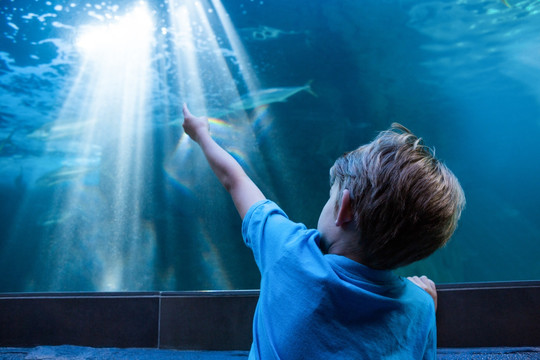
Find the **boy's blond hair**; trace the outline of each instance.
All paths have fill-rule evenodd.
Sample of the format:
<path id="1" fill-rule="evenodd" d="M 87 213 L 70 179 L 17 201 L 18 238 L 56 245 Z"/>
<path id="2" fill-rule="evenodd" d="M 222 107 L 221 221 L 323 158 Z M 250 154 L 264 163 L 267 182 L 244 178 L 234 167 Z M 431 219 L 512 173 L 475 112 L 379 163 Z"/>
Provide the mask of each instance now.
<path id="1" fill-rule="evenodd" d="M 377 269 L 395 269 L 426 257 L 445 244 L 449 240 L 455 229 L 465 204 L 465 196 L 457 178 L 446 166 L 434 157 L 434 153 L 422 143 L 422 139 L 418 138 L 402 125 L 394 123 L 390 130 L 381 132 L 372 142 L 344 155 L 337 159 L 330 171 L 330 185 L 337 184 L 341 200 L 344 188 L 350 190 L 351 204 L 359 237 L 359 248 L 364 265 Z"/>

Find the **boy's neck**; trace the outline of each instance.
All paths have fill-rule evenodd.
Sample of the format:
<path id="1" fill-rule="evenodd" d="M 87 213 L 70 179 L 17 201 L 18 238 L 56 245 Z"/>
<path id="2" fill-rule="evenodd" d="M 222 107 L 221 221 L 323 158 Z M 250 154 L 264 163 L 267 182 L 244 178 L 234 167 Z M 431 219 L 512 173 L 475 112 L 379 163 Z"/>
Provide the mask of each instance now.
<path id="1" fill-rule="evenodd" d="M 342 233 L 346 236 L 342 236 L 331 243 L 326 251 L 329 254 L 340 255 L 348 258 L 365 266 L 363 259 L 362 252 L 358 244 L 358 238 L 356 233 L 350 234 Z"/>

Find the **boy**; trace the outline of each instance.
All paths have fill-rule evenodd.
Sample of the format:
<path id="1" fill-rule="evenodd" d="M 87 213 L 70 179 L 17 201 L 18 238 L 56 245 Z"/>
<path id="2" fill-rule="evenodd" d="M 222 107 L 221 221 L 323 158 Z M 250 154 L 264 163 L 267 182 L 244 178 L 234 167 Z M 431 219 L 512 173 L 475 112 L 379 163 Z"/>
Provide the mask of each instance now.
<path id="1" fill-rule="evenodd" d="M 230 194 L 243 221 L 242 230 L 244 241 L 252 250 L 261 274 L 260 295 L 253 321 L 253 341 L 249 359 L 433 359 L 436 355 L 436 338 L 435 317 L 436 293 L 434 283 L 424 277 L 407 280 L 393 274 L 391 270 L 426 257 L 447 242 L 455 229 L 465 201 L 462 189 L 454 175 L 423 146 L 418 138 L 401 126 L 381 133 L 374 141 L 340 157 L 330 171 L 331 185 L 330 198 L 322 210 L 316 230 L 309 230 L 303 225 L 292 222 L 278 206 L 267 199 L 234 159 L 211 138 L 206 117 L 194 117 L 184 104 L 184 130 L 202 149 L 213 171 Z"/>

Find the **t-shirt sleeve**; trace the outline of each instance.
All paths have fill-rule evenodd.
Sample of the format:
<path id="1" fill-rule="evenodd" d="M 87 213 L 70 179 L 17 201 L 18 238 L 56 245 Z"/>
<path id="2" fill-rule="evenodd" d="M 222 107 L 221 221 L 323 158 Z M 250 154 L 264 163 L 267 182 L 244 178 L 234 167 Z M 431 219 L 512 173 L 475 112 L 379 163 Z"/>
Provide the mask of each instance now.
<path id="1" fill-rule="evenodd" d="M 309 230 L 302 224 L 292 222 L 278 205 L 269 200 L 263 200 L 253 205 L 248 211 L 242 223 L 242 233 L 244 241 L 249 248 L 253 251 L 254 257 L 259 269 L 262 273 L 280 258 L 289 245 L 306 238 L 306 232 L 315 232 L 315 230 Z"/>

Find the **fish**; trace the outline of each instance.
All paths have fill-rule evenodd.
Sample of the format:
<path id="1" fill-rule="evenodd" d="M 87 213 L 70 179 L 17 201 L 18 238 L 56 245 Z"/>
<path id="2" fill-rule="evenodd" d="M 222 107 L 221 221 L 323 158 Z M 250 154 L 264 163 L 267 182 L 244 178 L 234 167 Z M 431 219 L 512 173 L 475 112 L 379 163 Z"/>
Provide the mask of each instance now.
<path id="1" fill-rule="evenodd" d="M 38 178 L 35 185 L 46 187 L 48 187 L 62 183 L 74 181 L 79 179 L 90 174 L 96 170 L 96 167 L 78 166 L 62 166 L 60 168 L 47 173 Z"/>
<path id="2" fill-rule="evenodd" d="M 95 125 L 95 121 L 90 120 L 88 121 L 84 121 L 65 123 L 49 122 L 37 129 L 27 135 L 28 138 L 38 139 L 57 140 L 71 138 L 75 136 L 79 136 L 85 133 Z"/>
<path id="3" fill-rule="evenodd" d="M 247 110 L 277 102 L 285 102 L 290 97 L 302 91 L 306 91 L 316 97 L 319 96 L 312 90 L 311 85 L 312 81 L 309 81 L 305 86 L 271 88 L 255 91 L 244 95 L 230 105 L 230 109 L 235 110 Z"/>
<path id="4" fill-rule="evenodd" d="M 508 0 L 501 0 L 502 3 L 506 6 L 510 8 L 511 6 Z"/>
<path id="5" fill-rule="evenodd" d="M 63 224 L 64 223 L 68 220 L 72 218 L 74 215 L 73 213 L 57 212 L 52 212 L 48 214 L 39 218 L 37 223 L 39 226 L 46 227 Z"/>
<path id="6" fill-rule="evenodd" d="M 293 31 L 288 31 L 270 27 L 266 26 L 260 26 L 256 28 L 244 28 L 239 30 L 240 33 L 243 39 L 250 41 L 261 41 L 277 39 L 284 35 L 290 35 L 301 34 L 305 32 Z"/>

